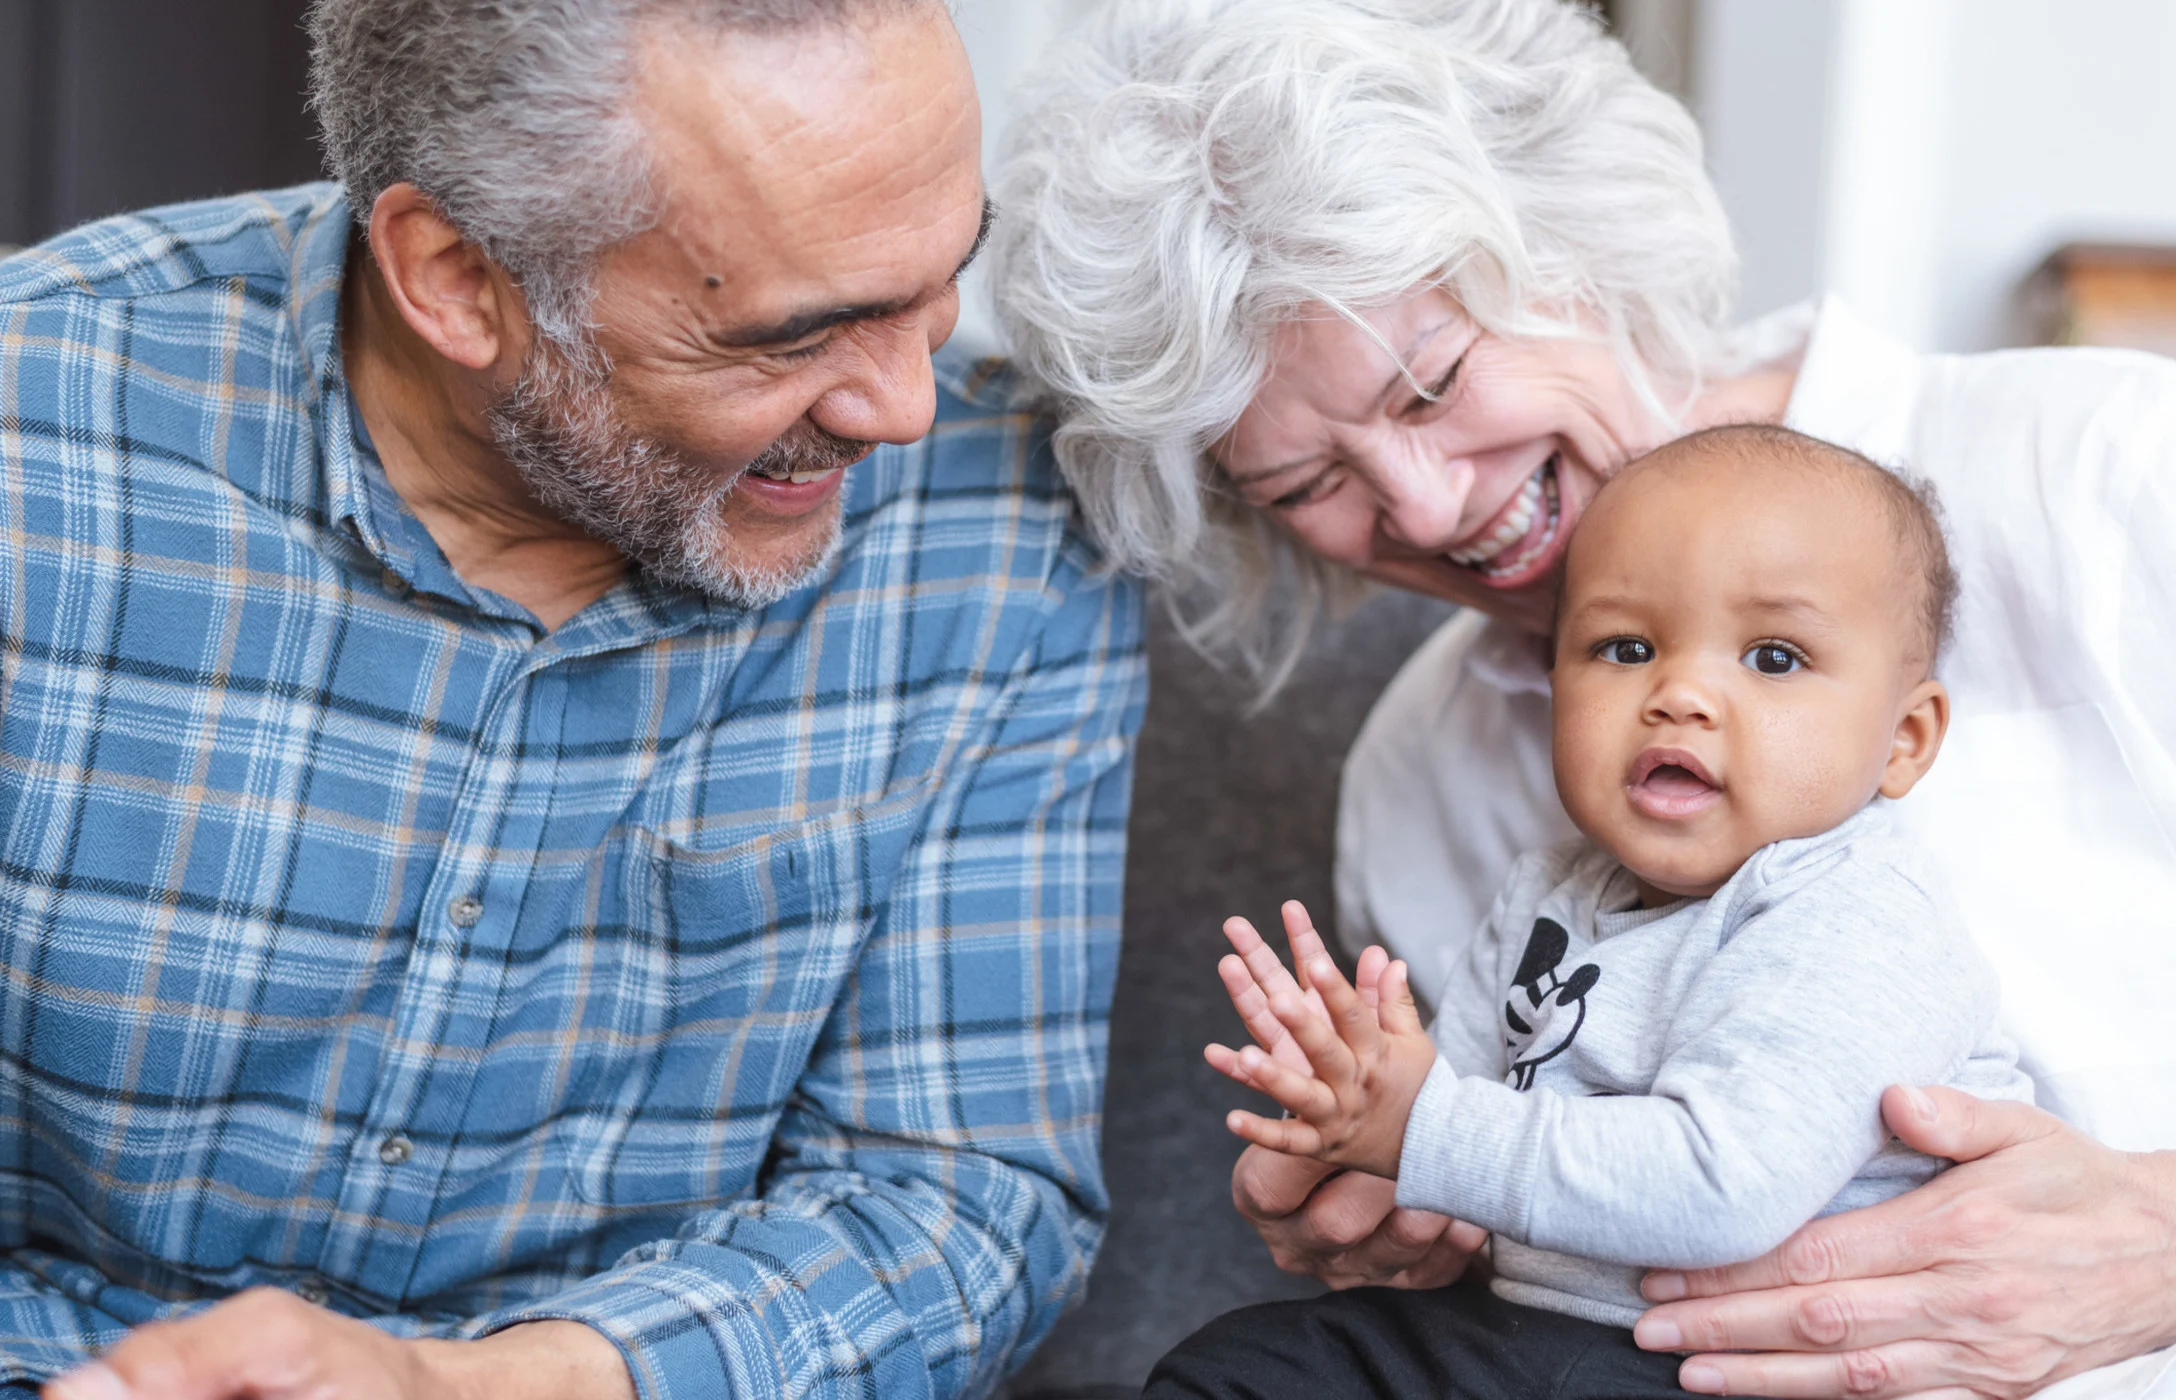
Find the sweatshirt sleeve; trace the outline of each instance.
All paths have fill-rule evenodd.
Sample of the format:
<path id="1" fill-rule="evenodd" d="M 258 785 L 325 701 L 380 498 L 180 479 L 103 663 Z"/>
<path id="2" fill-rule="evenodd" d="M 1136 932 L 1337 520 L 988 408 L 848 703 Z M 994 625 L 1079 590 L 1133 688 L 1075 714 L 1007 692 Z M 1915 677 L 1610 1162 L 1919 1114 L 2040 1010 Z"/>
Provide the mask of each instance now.
<path id="1" fill-rule="evenodd" d="M 1541 1087 L 1523 1093 L 1440 1060 L 1411 1112 L 1400 1171 L 1399 1203 L 1458 1216 L 1535 1247 L 1621 1264 L 1655 1267 L 1710 1267 L 1763 1254 L 1816 1214 L 1886 1142 L 1878 1099 L 1892 1083 L 1939 1083 L 1957 1074 L 1992 1021 L 1998 993 L 1991 970 L 1924 888 L 1902 870 L 1854 849 L 1815 879 L 1752 910 L 1656 1030 L 1664 1039 L 1658 1073 L 1647 1095 L 1575 1097 Z"/>

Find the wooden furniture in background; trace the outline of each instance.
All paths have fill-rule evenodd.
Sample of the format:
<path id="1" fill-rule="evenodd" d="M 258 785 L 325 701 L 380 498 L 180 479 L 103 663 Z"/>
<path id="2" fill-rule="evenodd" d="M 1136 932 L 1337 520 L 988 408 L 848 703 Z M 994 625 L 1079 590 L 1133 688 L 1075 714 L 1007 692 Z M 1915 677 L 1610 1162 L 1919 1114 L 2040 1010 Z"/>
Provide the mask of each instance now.
<path id="1" fill-rule="evenodd" d="M 2023 291 L 2024 312 L 2035 339 L 2042 344 L 2109 346 L 2176 355 L 2176 246 L 2076 243 L 2059 248 L 2028 278 Z"/>

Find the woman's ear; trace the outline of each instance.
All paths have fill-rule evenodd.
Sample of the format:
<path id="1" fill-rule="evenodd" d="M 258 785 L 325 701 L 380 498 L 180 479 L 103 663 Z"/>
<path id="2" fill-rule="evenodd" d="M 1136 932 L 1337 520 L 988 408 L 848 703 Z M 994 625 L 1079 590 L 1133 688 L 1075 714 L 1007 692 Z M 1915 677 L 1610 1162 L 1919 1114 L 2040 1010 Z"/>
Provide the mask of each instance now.
<path id="1" fill-rule="evenodd" d="M 1949 722 L 1949 697 L 1942 683 L 1930 679 L 1917 686 L 1907 699 L 1904 711 L 1897 723 L 1879 791 L 1883 796 L 1897 800 L 1908 794 L 1934 764 Z"/>
<path id="2" fill-rule="evenodd" d="M 386 189 L 373 206 L 369 230 L 370 249 L 387 292 L 405 323 L 443 358 L 472 371 L 517 370 L 530 338 L 525 306 L 511 279 L 444 217 L 430 199 L 412 184 L 402 183 Z"/>

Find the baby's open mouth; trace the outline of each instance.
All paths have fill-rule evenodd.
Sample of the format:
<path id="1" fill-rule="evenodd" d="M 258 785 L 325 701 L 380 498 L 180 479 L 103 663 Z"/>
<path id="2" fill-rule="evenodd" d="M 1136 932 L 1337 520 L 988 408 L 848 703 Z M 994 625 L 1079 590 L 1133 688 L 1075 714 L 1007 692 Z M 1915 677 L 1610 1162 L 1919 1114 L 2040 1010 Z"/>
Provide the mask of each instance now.
<path id="1" fill-rule="evenodd" d="M 1552 454 L 1524 485 L 1499 516 L 1496 526 L 1483 538 L 1463 548 L 1447 552 L 1451 561 L 1493 580 L 1517 577 L 1532 568 L 1554 544 L 1562 522 L 1558 476 L 1560 454 Z"/>
<path id="2" fill-rule="evenodd" d="M 1723 788 L 1697 756 L 1680 749 L 1658 748 L 1646 750 L 1637 758 L 1628 777 L 1627 790 L 1634 807 L 1650 816 L 1669 818 L 1690 816 L 1717 801 Z"/>

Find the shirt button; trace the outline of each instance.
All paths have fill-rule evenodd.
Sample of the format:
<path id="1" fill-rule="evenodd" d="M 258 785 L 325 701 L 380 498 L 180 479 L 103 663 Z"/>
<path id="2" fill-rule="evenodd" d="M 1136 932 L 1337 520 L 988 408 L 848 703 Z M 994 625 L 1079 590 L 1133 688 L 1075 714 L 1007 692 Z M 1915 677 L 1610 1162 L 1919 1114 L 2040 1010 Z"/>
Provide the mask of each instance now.
<path id="1" fill-rule="evenodd" d="M 462 895 L 452 899 L 448 907 L 448 913 L 452 923 L 458 928 L 471 928 L 479 922 L 483 913 L 483 903 L 473 895 Z"/>
<path id="2" fill-rule="evenodd" d="M 296 1283 L 293 1288 L 295 1295 L 303 1301 L 314 1306 L 324 1306 L 329 1298 L 329 1291 L 323 1282 L 314 1278 L 307 1278 Z"/>
<path id="3" fill-rule="evenodd" d="M 381 1162 L 390 1167 L 397 1167 L 405 1164 L 411 1159 L 414 1149 L 412 1141 L 402 1134 L 397 1133 L 387 1137 L 379 1144 L 378 1155 Z"/>
<path id="4" fill-rule="evenodd" d="M 411 586 L 404 578 L 388 567 L 381 574 L 381 585 L 385 592 L 397 599 L 406 599 L 412 591 Z"/>

